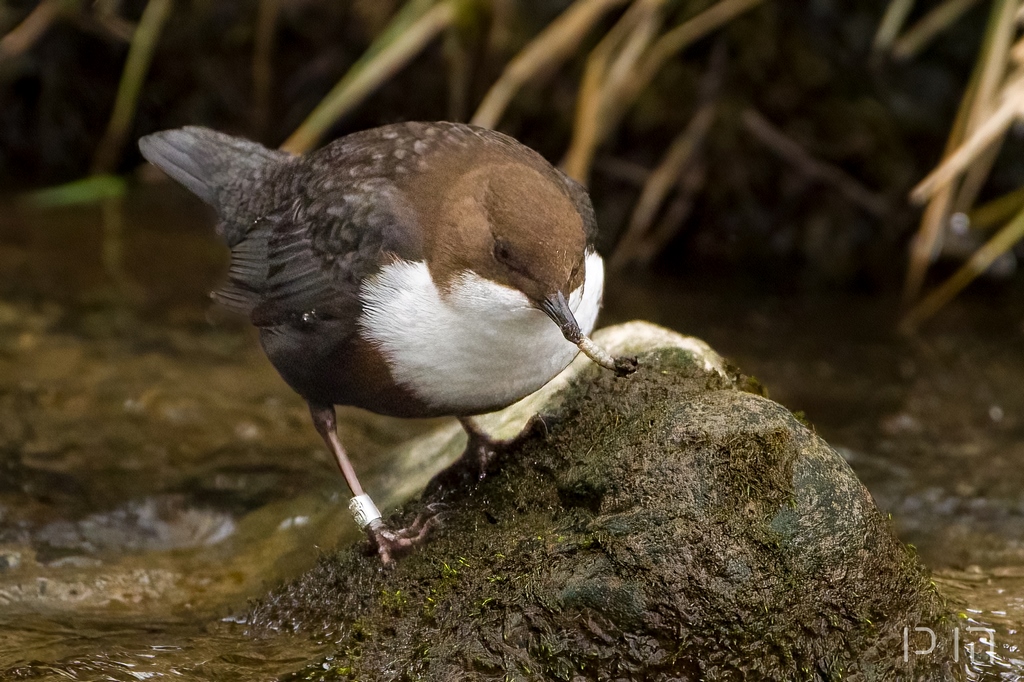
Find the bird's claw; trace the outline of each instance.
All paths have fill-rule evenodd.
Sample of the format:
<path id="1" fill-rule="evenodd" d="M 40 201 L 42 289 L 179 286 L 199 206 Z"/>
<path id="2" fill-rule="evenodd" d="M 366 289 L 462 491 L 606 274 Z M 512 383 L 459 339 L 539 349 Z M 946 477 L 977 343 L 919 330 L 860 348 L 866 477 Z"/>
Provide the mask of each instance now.
<path id="1" fill-rule="evenodd" d="M 413 523 L 404 528 L 396 530 L 389 529 L 382 521 L 378 520 L 365 528 L 371 543 L 375 546 L 382 563 L 386 566 L 392 563 L 393 557 L 405 552 L 424 541 L 431 532 L 442 525 L 444 518 L 443 513 L 444 505 L 439 503 L 431 503 L 414 519 Z"/>
<path id="2" fill-rule="evenodd" d="M 428 532 L 433 529 L 443 525 L 445 513 L 449 505 L 439 502 L 434 502 L 427 505 L 425 509 L 419 513 L 410 525 L 405 528 L 394 531 L 395 535 L 401 538 L 419 538 L 424 531 Z"/>

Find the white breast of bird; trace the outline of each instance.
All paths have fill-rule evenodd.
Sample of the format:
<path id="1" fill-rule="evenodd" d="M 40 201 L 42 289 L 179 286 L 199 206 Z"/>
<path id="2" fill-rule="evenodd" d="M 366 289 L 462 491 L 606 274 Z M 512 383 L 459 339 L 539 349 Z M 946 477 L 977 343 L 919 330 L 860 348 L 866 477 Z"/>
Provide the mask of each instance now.
<path id="1" fill-rule="evenodd" d="M 430 406 L 444 413 L 468 415 L 508 405 L 539 389 L 566 367 L 579 352 L 547 315 L 530 304 L 526 296 L 519 291 L 483 278 L 471 271 L 463 272 L 444 294 L 436 286 L 425 263 L 401 260 L 386 265 L 380 272 L 362 284 L 361 295 L 364 307 L 359 323 L 362 335 L 376 345 L 387 359 L 394 379 Z M 569 305 L 583 334 L 589 335 L 595 325 L 603 292 L 603 261 L 595 251 L 587 255 L 584 284 L 569 295 Z"/>

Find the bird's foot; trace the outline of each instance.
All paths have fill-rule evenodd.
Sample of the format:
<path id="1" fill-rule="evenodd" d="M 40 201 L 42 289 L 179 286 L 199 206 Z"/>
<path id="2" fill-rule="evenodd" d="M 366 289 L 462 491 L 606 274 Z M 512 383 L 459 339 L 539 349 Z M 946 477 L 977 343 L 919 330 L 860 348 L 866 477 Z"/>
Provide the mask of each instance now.
<path id="1" fill-rule="evenodd" d="M 534 415 L 518 435 L 510 439 L 495 439 L 482 432 L 466 420 L 461 420 L 469 438 L 466 447 L 459 459 L 433 477 L 427 486 L 425 495 L 442 498 L 448 493 L 456 489 L 474 485 L 483 480 L 497 468 L 502 455 L 514 447 L 525 438 L 540 429 L 546 430 L 546 426 L 540 415 Z"/>
<path id="2" fill-rule="evenodd" d="M 386 566 L 392 562 L 394 557 L 411 549 L 425 540 L 433 530 L 443 524 L 443 505 L 435 503 L 430 505 L 414 519 L 413 523 L 403 529 L 391 530 L 379 518 L 365 527 L 366 533 L 377 552 L 382 562 Z"/>

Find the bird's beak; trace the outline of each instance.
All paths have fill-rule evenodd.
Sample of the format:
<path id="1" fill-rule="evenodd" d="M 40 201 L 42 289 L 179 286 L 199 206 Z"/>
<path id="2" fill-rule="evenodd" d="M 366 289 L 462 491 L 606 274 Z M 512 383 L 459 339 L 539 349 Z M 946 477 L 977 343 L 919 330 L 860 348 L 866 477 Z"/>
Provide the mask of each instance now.
<path id="1" fill-rule="evenodd" d="M 563 294 L 559 292 L 542 300 L 538 306 L 546 314 L 558 325 L 564 337 L 570 342 L 579 347 L 581 351 L 597 364 L 613 371 L 619 376 L 626 376 L 636 371 L 638 364 L 635 358 L 624 357 L 614 358 L 582 332 Z"/>
<path id="2" fill-rule="evenodd" d="M 540 302 L 539 308 L 557 324 L 565 338 L 572 343 L 578 345 L 583 335 L 563 293 L 559 291 L 557 294 L 547 297 Z"/>

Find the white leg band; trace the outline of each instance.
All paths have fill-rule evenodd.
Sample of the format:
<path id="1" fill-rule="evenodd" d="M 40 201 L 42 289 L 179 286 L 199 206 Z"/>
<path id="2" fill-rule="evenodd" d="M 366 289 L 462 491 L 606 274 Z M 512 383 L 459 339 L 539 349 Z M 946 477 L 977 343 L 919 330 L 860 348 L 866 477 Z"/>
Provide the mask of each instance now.
<path id="1" fill-rule="evenodd" d="M 349 509 L 360 529 L 364 529 L 373 522 L 383 517 L 368 494 L 363 494 L 350 499 L 349 505 Z"/>

